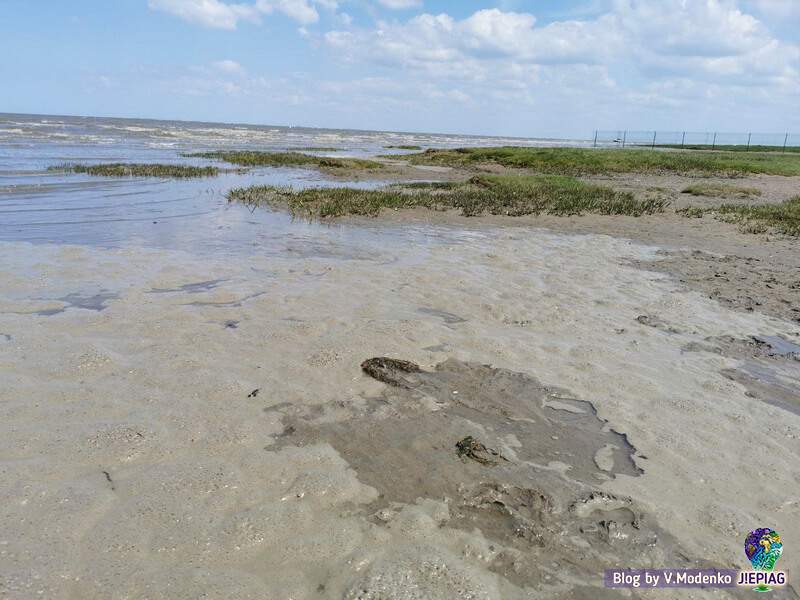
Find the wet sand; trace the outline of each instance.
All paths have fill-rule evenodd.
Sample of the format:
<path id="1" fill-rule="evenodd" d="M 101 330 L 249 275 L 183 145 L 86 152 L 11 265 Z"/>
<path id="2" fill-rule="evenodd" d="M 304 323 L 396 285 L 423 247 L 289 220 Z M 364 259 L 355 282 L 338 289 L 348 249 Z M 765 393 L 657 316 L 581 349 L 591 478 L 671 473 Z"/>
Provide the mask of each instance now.
<path id="1" fill-rule="evenodd" d="M 675 216 L 519 220 L 463 219 L 454 215 L 406 212 L 387 225 L 350 218 L 336 225 L 346 231 L 379 228 L 380 235 L 339 239 L 324 236 L 292 253 L 258 253 L 216 260 L 177 251 L 119 250 L 19 243 L 0 243 L 0 377 L 2 483 L 0 589 L 10 598 L 393 598 L 745 598 L 745 592 L 704 590 L 621 592 L 601 589 L 603 568 L 749 567 L 741 547 L 746 533 L 759 525 L 777 529 L 787 550 L 779 563 L 799 589 L 800 562 L 791 548 L 800 547 L 800 425 L 791 396 L 800 385 L 793 349 L 800 327 L 780 305 L 762 302 L 749 311 L 741 296 L 766 293 L 742 280 L 712 293 L 699 261 L 733 265 L 755 281 L 761 272 L 741 266 L 759 259 L 785 276 L 797 261 L 795 241 L 754 236 L 722 242 L 735 227 L 703 219 L 706 232 L 692 237 L 696 222 Z M 364 360 L 385 356 L 414 362 L 420 370 L 384 369 L 379 381 L 362 370 Z M 413 223 L 440 219 L 441 227 Z M 760 389 L 743 376 L 770 384 Z M 797 598 L 786 589 L 775 598 Z"/>
<path id="2" fill-rule="evenodd" d="M 697 290 L 734 309 L 746 312 L 758 312 L 800 324 L 800 239 L 778 234 L 742 234 L 738 225 L 720 221 L 711 216 L 688 218 L 675 211 L 691 207 L 709 208 L 721 204 L 778 204 L 800 193 L 800 177 L 757 175 L 745 178 L 691 177 L 672 175 L 622 174 L 608 177 L 582 177 L 584 181 L 610 186 L 616 190 L 633 193 L 637 198 L 662 197 L 671 203 L 664 212 L 638 217 L 598 215 L 569 216 L 535 215 L 512 217 L 489 215 L 465 218 L 457 211 L 432 211 L 425 209 L 382 212 L 381 220 L 467 227 L 483 224 L 532 227 L 567 233 L 608 235 L 662 248 L 656 261 L 642 262 L 641 266 L 667 273 L 688 287 Z M 683 194 L 682 189 L 700 183 L 745 186 L 759 191 L 760 195 L 749 198 L 725 199 Z M 422 170 L 431 179 L 465 181 L 475 172 L 441 167 L 434 172 Z M 400 166 L 398 179 L 420 178 L 420 167 Z M 480 171 L 503 173 L 521 172 L 486 164 Z"/>

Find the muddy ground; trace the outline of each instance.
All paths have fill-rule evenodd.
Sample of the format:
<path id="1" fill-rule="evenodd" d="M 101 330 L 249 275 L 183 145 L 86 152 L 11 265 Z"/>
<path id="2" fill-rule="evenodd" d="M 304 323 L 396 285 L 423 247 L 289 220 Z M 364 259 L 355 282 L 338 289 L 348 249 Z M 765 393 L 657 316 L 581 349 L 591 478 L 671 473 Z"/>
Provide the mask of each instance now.
<path id="1" fill-rule="evenodd" d="M 676 211 L 690 207 L 708 208 L 724 203 L 747 204 L 778 204 L 800 194 L 800 177 L 757 175 L 744 178 L 690 177 L 675 175 L 620 174 L 606 177 L 582 177 L 584 181 L 610 186 L 616 190 L 631 192 L 640 198 L 659 197 L 668 199 L 670 203 L 665 212 L 639 217 L 595 215 L 570 216 L 534 215 L 514 217 L 488 215 L 464 218 L 456 211 L 432 211 L 425 209 L 386 211 L 379 218 L 458 225 L 491 224 L 540 227 L 563 232 L 609 235 L 663 248 L 662 259 L 640 266 L 672 275 L 689 288 L 698 290 L 727 306 L 746 312 L 758 312 L 800 324 L 800 239 L 773 233 L 749 234 L 741 232 L 738 225 L 720 221 L 709 215 L 699 218 L 686 217 Z M 464 181 L 475 172 L 443 167 L 415 167 L 400 163 L 391 163 L 392 179 L 398 181 L 417 179 Z M 715 183 L 753 188 L 761 193 L 748 198 L 721 199 L 682 193 L 685 187 L 701 183 Z M 482 171 L 497 173 L 519 173 L 519 171 L 486 164 Z"/>

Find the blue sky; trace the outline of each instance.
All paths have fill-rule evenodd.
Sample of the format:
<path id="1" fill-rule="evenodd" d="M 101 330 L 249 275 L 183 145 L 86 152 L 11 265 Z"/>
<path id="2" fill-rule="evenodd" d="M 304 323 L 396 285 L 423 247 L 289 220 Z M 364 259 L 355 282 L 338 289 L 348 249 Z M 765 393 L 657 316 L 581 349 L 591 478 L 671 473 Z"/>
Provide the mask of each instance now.
<path id="1" fill-rule="evenodd" d="M 800 0 L 517 0 L 449 2 L 430 0 L 2 0 L 0 12 L 0 112 L 92 115 L 391 130 L 587 138 L 594 129 L 714 130 L 779 132 L 800 130 Z"/>

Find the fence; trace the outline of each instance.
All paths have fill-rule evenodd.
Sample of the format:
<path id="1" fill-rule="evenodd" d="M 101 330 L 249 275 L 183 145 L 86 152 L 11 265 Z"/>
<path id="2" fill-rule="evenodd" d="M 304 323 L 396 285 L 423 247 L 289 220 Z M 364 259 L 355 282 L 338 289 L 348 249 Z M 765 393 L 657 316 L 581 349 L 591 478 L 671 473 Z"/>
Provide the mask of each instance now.
<path id="1" fill-rule="evenodd" d="M 772 149 L 785 152 L 788 148 L 793 151 L 800 149 L 800 134 L 735 133 L 717 132 L 678 132 L 656 131 L 634 131 L 620 130 L 618 131 L 595 131 L 593 138 L 595 146 L 599 145 L 608 146 L 637 146 L 691 148 L 708 149 L 724 149 L 728 148 L 743 149 Z"/>

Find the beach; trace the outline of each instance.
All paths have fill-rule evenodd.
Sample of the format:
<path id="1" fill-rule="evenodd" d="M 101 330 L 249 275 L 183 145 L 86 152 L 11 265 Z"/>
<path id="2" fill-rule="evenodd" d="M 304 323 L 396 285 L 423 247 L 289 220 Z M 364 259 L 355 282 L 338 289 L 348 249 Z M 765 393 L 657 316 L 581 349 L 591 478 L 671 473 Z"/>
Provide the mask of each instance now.
<path id="1" fill-rule="evenodd" d="M 69 147 L 25 133 L 25 150 L 5 150 L 0 258 L 0 407 L 2 411 L 0 589 L 8 598 L 476 598 L 745 598 L 750 590 L 615 590 L 603 588 L 603 570 L 617 568 L 750 569 L 741 543 L 749 530 L 764 526 L 778 530 L 786 550 L 776 568 L 789 571 L 792 587 L 773 591 L 774 598 L 797 598 L 800 537 L 800 331 L 798 238 L 771 232 L 749 234 L 708 214 L 693 220 L 674 210 L 713 202 L 681 193 L 689 177 L 589 176 L 584 181 L 669 199 L 670 209 L 640 216 L 589 214 L 464 217 L 458 211 L 414 208 L 308 222 L 279 208 L 228 203 L 226 189 L 248 185 L 337 186 L 343 179 L 313 170 L 277 168 L 189 181 L 114 179 L 43 171 L 68 159 L 201 162 L 178 153 L 207 149 L 213 136 L 180 125 L 150 125 L 156 133 L 118 132 L 110 152 L 90 138 Z M 466 140 L 321 132 L 292 145 L 340 144 L 348 157 L 373 157 L 389 144 L 416 143 L 460 147 Z M 781 203 L 796 193 L 798 177 L 758 175 L 744 181 L 760 191 L 759 202 Z M 463 181 L 472 173 L 414 168 L 398 153 L 390 180 Z M 241 130 L 229 147 L 264 144 L 267 133 L 285 147 L 288 133 Z M 370 190 L 386 181 L 359 173 L 346 184 Z M 190 140 L 163 148 L 164 131 Z"/>

